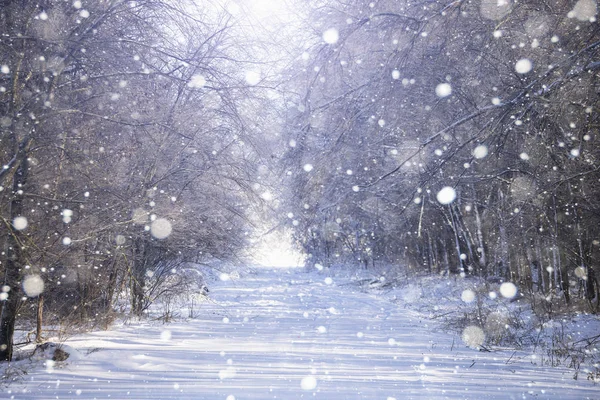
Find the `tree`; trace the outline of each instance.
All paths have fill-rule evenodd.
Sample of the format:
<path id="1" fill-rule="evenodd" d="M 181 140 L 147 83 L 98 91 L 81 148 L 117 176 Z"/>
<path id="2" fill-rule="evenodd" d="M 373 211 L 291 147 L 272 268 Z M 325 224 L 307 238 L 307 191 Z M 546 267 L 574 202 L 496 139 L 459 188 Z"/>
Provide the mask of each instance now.
<path id="1" fill-rule="evenodd" d="M 594 15 L 568 2 L 541 3 L 532 1 L 501 4 L 494 2 L 431 2 L 425 5 L 406 2 L 328 2 L 315 11 L 314 42 L 290 86 L 303 88 L 297 98 L 302 110 L 289 116 L 288 131 L 297 145 L 288 151 L 286 168 L 293 173 L 288 182 L 294 193 L 287 206 L 296 215 L 300 209 L 296 237 L 316 260 L 321 258 L 329 239 L 313 235 L 315 231 L 327 231 L 326 226 L 335 220 L 348 221 L 335 232 L 342 237 L 372 237 L 371 243 L 362 245 L 372 259 L 408 264 L 409 269 L 463 273 L 516 281 L 533 290 L 560 293 L 569 301 L 569 280 L 591 277 L 598 250 L 592 238 L 598 221 L 592 204 L 598 176 L 595 141 L 598 67 L 595 62 L 600 37 Z M 335 242 L 338 259 L 355 253 L 360 240 Z M 301 170 L 306 162 L 314 167 L 309 173 Z M 452 194 L 441 200 L 439 194 Z"/>
<path id="2" fill-rule="evenodd" d="M 12 359 L 12 337 L 17 317 L 26 315 L 32 302 L 21 297 L 37 298 L 39 293 L 25 285 L 27 279 L 53 290 L 37 306 L 57 316 L 85 320 L 112 311 L 117 297 L 128 291 L 134 313 L 141 314 L 150 298 L 145 290 L 147 275 L 163 265 L 181 265 L 213 258 L 235 258 L 243 251 L 251 225 L 248 215 L 257 198 L 252 187 L 257 165 L 268 149 L 248 124 L 246 107 L 255 94 L 243 76 L 249 65 L 244 58 L 246 52 L 233 44 L 238 32 L 230 14 L 218 8 L 199 7 L 190 2 L 145 1 L 133 2 L 114 0 L 84 6 L 79 2 L 42 1 L 6 2 L 0 10 L 1 52 L 9 56 L 3 60 L 0 81 L 1 138 L 0 157 L 5 168 L 0 171 L 0 214 L 7 229 L 2 231 L 4 251 L 0 260 L 0 272 L 5 277 L 0 336 L 0 360 Z"/>

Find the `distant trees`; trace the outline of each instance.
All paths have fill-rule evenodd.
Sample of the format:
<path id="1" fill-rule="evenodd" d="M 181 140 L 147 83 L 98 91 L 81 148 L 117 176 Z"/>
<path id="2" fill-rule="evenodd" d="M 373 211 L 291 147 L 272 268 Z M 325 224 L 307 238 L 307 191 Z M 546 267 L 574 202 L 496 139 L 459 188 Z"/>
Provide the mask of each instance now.
<path id="1" fill-rule="evenodd" d="M 132 312 L 140 314 L 147 306 L 158 269 L 162 275 L 177 274 L 181 265 L 216 258 L 235 258 L 245 245 L 250 225 L 248 213 L 255 200 L 252 185 L 260 160 L 269 149 L 247 124 L 248 104 L 254 96 L 244 78 L 246 49 L 237 47 L 234 41 L 237 34 L 231 15 L 220 9 L 195 5 L 191 2 L 131 1 L 112 0 L 89 3 L 56 1 L 5 1 L 0 3 L 0 177 L 0 241 L 2 245 L 0 273 L 3 277 L 0 322 L 0 360 L 11 360 L 15 322 L 36 308 L 56 316 L 95 320 L 113 311 L 118 295 L 128 293 Z"/>
<path id="2" fill-rule="evenodd" d="M 581 285 L 588 287 L 586 296 L 598 302 L 598 286 L 593 277 L 600 255 L 598 203 L 599 168 L 597 138 L 600 34 L 594 8 L 577 1 L 466 2 L 329 2 L 315 11 L 314 43 L 297 62 L 292 88 L 301 88 L 288 116 L 287 130 L 293 145 L 284 159 L 292 192 L 286 207 L 297 216 L 296 237 L 314 262 L 326 265 L 351 261 L 367 267 L 376 263 L 402 263 L 416 271 L 463 273 L 516 281 L 532 290 L 560 294 L 568 301 Z"/>

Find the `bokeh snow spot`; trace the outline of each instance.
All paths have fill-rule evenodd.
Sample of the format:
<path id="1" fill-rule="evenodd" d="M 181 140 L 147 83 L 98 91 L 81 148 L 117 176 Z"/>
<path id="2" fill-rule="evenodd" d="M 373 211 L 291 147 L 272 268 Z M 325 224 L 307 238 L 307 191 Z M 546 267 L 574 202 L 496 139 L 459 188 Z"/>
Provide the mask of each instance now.
<path id="1" fill-rule="evenodd" d="M 309 172 L 313 170 L 313 168 L 314 168 L 312 164 L 308 164 L 308 163 L 304 165 L 303 168 L 305 172 Z"/>
<path id="2" fill-rule="evenodd" d="M 231 278 L 232 277 L 228 274 L 226 273 L 222 273 L 219 275 L 219 279 L 222 281 L 229 281 Z"/>
<path id="3" fill-rule="evenodd" d="M 324 284 L 331 285 L 333 283 L 333 279 L 330 277 L 326 277 L 324 281 L 326 283 Z"/>
<path id="4" fill-rule="evenodd" d="M 320 333 L 327 333 L 327 328 L 324 326 L 320 326 L 318 327 L 317 328 L 317 332 Z"/>
<path id="5" fill-rule="evenodd" d="M 234 367 L 230 366 L 223 370 L 220 370 L 218 374 L 220 380 L 229 379 L 231 379 L 235 377 L 236 375 L 236 371 Z"/>
<path id="6" fill-rule="evenodd" d="M 328 44 L 334 44 L 338 42 L 339 38 L 339 34 L 338 30 L 334 28 L 330 28 L 323 32 L 323 40 Z"/>
<path id="7" fill-rule="evenodd" d="M 570 154 L 573 157 L 579 157 L 580 155 L 580 150 L 575 148 L 573 149 L 571 149 Z"/>
<path id="8" fill-rule="evenodd" d="M 160 335 L 161 340 L 164 341 L 168 341 L 172 338 L 172 334 L 171 331 L 167 330 L 163 330 Z"/>
<path id="9" fill-rule="evenodd" d="M 528 59 L 525 58 L 518 60 L 515 65 L 515 71 L 520 74 L 525 74 L 531 71 L 533 67 L 533 66 L 532 62 Z"/>
<path id="10" fill-rule="evenodd" d="M 576 268 L 575 268 L 574 272 L 577 278 L 587 280 L 587 272 L 586 268 L 580 266 Z"/>
<path id="11" fill-rule="evenodd" d="M 301 381 L 301 387 L 303 390 L 307 390 L 307 391 L 315 389 L 317 385 L 317 381 L 315 377 L 313 376 L 305 376 Z"/>
<path id="12" fill-rule="evenodd" d="M 447 186 L 446 186 L 439 191 L 436 196 L 438 202 L 444 205 L 447 205 L 453 202 L 456 198 L 456 192 L 454 188 Z"/>
<path id="13" fill-rule="evenodd" d="M 35 297 L 43 293 L 44 289 L 44 282 L 39 275 L 29 275 L 24 278 L 22 283 L 23 289 L 25 293 L 28 297 Z"/>
<path id="14" fill-rule="evenodd" d="M 486 157 L 488 154 L 488 147 L 485 145 L 478 145 L 473 151 L 472 153 L 475 159 L 482 159 Z"/>
<path id="15" fill-rule="evenodd" d="M 446 83 L 441 83 L 436 86 L 435 92 L 438 97 L 443 98 L 449 96 L 452 92 L 452 88 L 450 84 Z"/>
<path id="16" fill-rule="evenodd" d="M 480 328 L 476 326 L 467 326 L 462 333 L 462 339 L 465 344 L 470 347 L 476 349 L 480 348 L 483 344 L 485 340 L 485 335 L 484 331 Z"/>
<path id="17" fill-rule="evenodd" d="M 13 226 L 15 229 L 20 231 L 25 229 L 28 225 L 28 221 L 26 217 L 21 216 L 17 216 L 19 217 L 14 218 L 13 222 Z"/>
<path id="18" fill-rule="evenodd" d="M 465 289 L 462 293 L 461 296 L 461 300 L 466 303 L 470 303 L 474 301 L 476 296 L 474 291 L 469 289 Z"/>
<path id="19" fill-rule="evenodd" d="M 500 289 L 500 293 L 503 297 L 508 298 L 510 299 L 515 297 L 517 293 L 517 288 L 513 283 L 509 282 L 505 282 L 501 284 Z"/>
<path id="20" fill-rule="evenodd" d="M 195 88 L 203 88 L 206 84 L 207 82 L 205 77 L 201 75 L 198 74 L 193 76 L 192 77 L 188 83 L 188 87 Z"/>
<path id="21" fill-rule="evenodd" d="M 247 71 L 245 74 L 245 80 L 248 85 L 254 86 L 261 82 L 261 75 L 259 72 L 255 71 Z"/>
<path id="22" fill-rule="evenodd" d="M 67 224 L 71 222 L 73 214 L 73 211 L 69 209 L 63 209 L 61 213 L 63 221 L 63 222 Z"/>
<path id="23" fill-rule="evenodd" d="M 153 221 L 150 228 L 150 232 L 155 238 L 160 239 L 166 239 L 170 235 L 172 231 L 172 227 L 170 222 L 163 218 L 158 218 Z"/>

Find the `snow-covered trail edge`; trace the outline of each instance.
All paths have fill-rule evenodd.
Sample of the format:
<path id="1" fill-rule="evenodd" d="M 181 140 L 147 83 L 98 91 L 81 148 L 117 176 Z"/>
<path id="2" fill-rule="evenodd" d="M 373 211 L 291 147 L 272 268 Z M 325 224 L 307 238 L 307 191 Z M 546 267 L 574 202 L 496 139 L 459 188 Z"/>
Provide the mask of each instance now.
<path id="1" fill-rule="evenodd" d="M 20 399 L 280 399 L 497 399 L 600 399 L 600 388 L 589 381 L 573 379 L 573 370 L 540 367 L 524 359 L 510 360 L 511 352 L 485 353 L 470 349 L 433 323 L 384 299 L 326 282 L 323 275 L 308 274 L 297 271 L 259 271 L 236 281 L 220 282 L 211 289 L 211 302 L 204 304 L 199 318 L 182 323 L 122 326 L 112 331 L 92 333 L 68 339 L 67 344 L 85 354 L 91 349 L 97 349 L 86 356 L 50 369 L 39 368 L 26 374 L 24 383 L 8 387 L 0 397 Z"/>

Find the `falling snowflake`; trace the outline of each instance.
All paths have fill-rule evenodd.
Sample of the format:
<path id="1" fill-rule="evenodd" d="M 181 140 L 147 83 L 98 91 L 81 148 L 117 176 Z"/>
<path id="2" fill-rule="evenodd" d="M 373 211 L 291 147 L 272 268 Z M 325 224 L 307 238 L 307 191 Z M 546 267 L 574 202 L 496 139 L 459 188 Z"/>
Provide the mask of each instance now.
<path id="1" fill-rule="evenodd" d="M 533 66 L 532 62 L 528 59 L 524 58 L 518 61 L 515 65 L 515 71 L 520 74 L 526 74 L 530 72 L 532 70 Z"/>
<path id="2" fill-rule="evenodd" d="M 259 72 L 255 71 L 247 71 L 245 75 L 245 80 L 247 84 L 253 86 L 258 84 L 261 80 L 261 75 Z"/>
<path id="3" fill-rule="evenodd" d="M 476 349 L 480 348 L 483 344 L 485 340 L 485 335 L 484 331 L 480 328 L 476 326 L 467 326 L 462 333 L 462 339 L 465 344 L 470 347 Z"/>
<path id="4" fill-rule="evenodd" d="M 156 218 L 152 223 L 150 228 L 150 232 L 155 238 L 160 239 L 166 239 L 170 235 L 172 231 L 172 227 L 170 222 L 163 218 Z"/>
<path id="5" fill-rule="evenodd" d="M 500 289 L 500 293 L 503 297 L 508 298 L 510 299 L 515 297 L 517 293 L 517 288 L 513 283 L 509 282 L 505 282 L 501 284 Z"/>
<path id="6" fill-rule="evenodd" d="M 13 222 L 13 226 L 15 229 L 20 231 L 25 229 L 28 225 L 28 221 L 26 217 L 21 216 L 17 216 L 19 217 L 14 218 Z"/>
<path id="7" fill-rule="evenodd" d="M 439 203 L 446 205 L 452 203 L 456 198 L 456 193 L 455 189 L 449 186 L 447 186 L 443 188 L 437 193 L 436 197 Z"/>
<path id="8" fill-rule="evenodd" d="M 475 159 L 482 159 L 486 157 L 488 154 L 488 147 L 485 145 L 478 145 L 473 151 L 472 153 Z"/>
<path id="9" fill-rule="evenodd" d="M 436 86 L 435 92 L 438 97 L 443 98 L 449 96 L 452 92 L 452 88 L 450 84 L 446 83 L 441 83 Z"/>
<path id="10" fill-rule="evenodd" d="M 207 82 L 204 76 L 198 74 L 193 76 L 192 77 L 188 83 L 188 87 L 195 88 L 203 88 L 206 84 Z"/>
<path id="11" fill-rule="evenodd" d="M 308 377 L 304 377 L 301 381 L 301 389 L 309 391 L 309 390 L 313 390 L 315 389 L 317 385 L 317 381 L 315 377 L 313 376 L 306 376 Z"/>
<path id="12" fill-rule="evenodd" d="M 474 291 L 469 289 L 467 289 L 463 291 L 461 295 L 461 300 L 466 303 L 470 303 L 474 301 L 476 296 Z"/>
<path id="13" fill-rule="evenodd" d="M 334 28 L 330 28 L 323 33 L 323 40 L 328 44 L 334 44 L 338 42 L 339 38 L 339 34 L 338 30 Z"/>
<path id="14" fill-rule="evenodd" d="M 25 293 L 28 297 L 36 297 L 41 294 L 44 290 L 44 282 L 39 275 L 28 275 L 23 279 L 22 286 Z"/>

